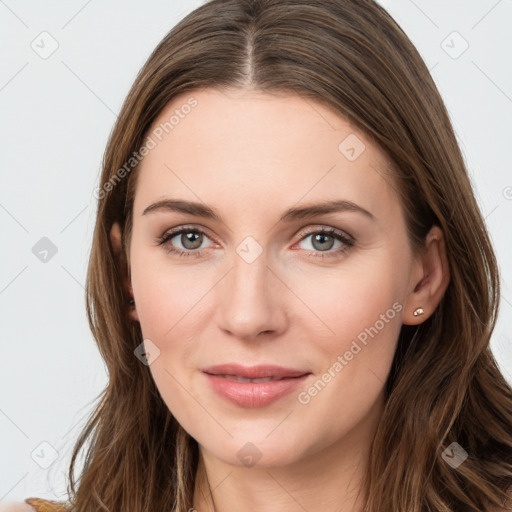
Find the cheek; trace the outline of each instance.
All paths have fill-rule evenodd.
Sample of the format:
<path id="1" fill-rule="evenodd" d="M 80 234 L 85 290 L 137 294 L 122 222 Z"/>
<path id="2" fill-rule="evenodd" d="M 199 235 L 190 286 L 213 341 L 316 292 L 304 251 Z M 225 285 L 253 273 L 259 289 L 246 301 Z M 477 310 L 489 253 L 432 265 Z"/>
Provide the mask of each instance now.
<path id="1" fill-rule="evenodd" d="M 136 298 L 137 312 L 144 337 L 157 340 L 161 343 L 173 338 L 174 333 L 185 326 L 189 326 L 199 315 L 202 299 L 209 288 L 207 278 L 203 271 L 201 278 L 193 265 L 181 265 L 167 261 L 165 249 L 160 248 L 152 251 L 135 250 L 132 257 L 131 266 L 131 277 L 134 294 Z"/>
<path id="2" fill-rule="evenodd" d="M 324 411 L 319 417 L 330 415 L 329 408 L 343 396 L 345 411 L 350 410 L 354 417 L 368 409 L 381 391 L 392 363 L 401 326 L 403 294 L 405 276 L 397 276 L 395 260 L 376 253 L 358 261 L 354 260 L 333 270 L 321 272 L 317 270 L 301 273 L 290 286 L 308 307 L 300 306 L 302 320 L 298 316 L 293 320 L 301 326 L 301 330 L 307 332 L 308 348 L 318 363 L 315 373 L 322 381 L 312 388 L 304 389 L 302 404 L 311 403 L 312 410 L 318 407 Z M 333 425 L 342 419 L 335 418 Z M 360 397 L 355 401 L 349 398 Z"/>
<path id="3" fill-rule="evenodd" d="M 180 422 L 185 423 L 191 412 L 194 402 L 190 397 L 197 394 L 190 384 L 190 379 L 195 370 L 193 353 L 197 348 L 197 341 L 206 317 L 205 312 L 208 302 L 207 292 L 209 288 L 207 280 L 199 277 L 193 266 L 170 264 L 161 257 L 157 258 L 148 253 L 144 255 L 141 250 L 140 254 L 134 254 L 132 261 L 132 283 L 137 305 L 137 310 L 143 338 L 151 340 L 159 349 L 159 356 L 150 364 L 149 369 L 160 393 L 168 408 L 176 415 Z M 199 410 L 195 412 L 199 417 L 203 411 Z"/>
<path id="4" fill-rule="evenodd" d="M 396 302 L 401 303 L 403 299 L 405 276 L 399 276 L 395 269 L 402 264 L 375 251 L 374 254 L 367 254 L 363 257 L 350 259 L 336 267 L 324 268 L 304 267 L 299 271 L 292 269 L 285 279 L 298 299 L 294 310 L 301 315 L 302 321 L 295 317 L 295 321 L 303 323 L 307 318 L 309 326 L 315 326 L 316 333 L 323 333 L 323 338 L 332 340 L 333 349 L 342 340 L 351 339 L 378 321 L 381 314 L 385 314 Z M 396 305 L 388 314 L 394 320 L 398 313 Z"/>

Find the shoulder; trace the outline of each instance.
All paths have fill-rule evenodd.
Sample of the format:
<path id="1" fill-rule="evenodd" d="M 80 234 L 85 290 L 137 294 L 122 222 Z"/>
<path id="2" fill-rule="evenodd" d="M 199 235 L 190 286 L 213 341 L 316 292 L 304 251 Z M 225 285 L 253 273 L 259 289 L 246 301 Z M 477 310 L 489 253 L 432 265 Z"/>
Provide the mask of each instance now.
<path id="1" fill-rule="evenodd" d="M 40 498 L 27 498 L 22 502 L 0 503 L 0 512 L 66 512 L 66 507 L 65 503 L 48 500 Z"/>
<path id="2" fill-rule="evenodd" d="M 35 510 L 32 506 L 25 502 L 11 502 L 9 503 L 0 503 L 0 512 L 35 512 Z"/>

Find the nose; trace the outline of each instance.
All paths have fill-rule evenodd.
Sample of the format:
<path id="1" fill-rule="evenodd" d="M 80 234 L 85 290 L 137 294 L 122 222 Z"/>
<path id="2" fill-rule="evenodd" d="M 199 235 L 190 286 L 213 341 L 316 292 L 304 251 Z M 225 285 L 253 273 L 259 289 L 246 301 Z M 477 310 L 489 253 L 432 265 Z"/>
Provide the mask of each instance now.
<path id="1" fill-rule="evenodd" d="M 219 284 L 217 291 L 218 306 L 217 311 L 217 321 L 219 328 L 231 335 L 242 340 L 254 340 L 261 334 L 265 333 L 269 336 L 281 333 L 285 330 L 287 319 L 285 308 L 286 288 L 276 275 L 274 271 L 269 268 L 265 252 L 264 250 L 257 259 L 249 263 L 237 254 L 234 255 L 233 267 Z"/>

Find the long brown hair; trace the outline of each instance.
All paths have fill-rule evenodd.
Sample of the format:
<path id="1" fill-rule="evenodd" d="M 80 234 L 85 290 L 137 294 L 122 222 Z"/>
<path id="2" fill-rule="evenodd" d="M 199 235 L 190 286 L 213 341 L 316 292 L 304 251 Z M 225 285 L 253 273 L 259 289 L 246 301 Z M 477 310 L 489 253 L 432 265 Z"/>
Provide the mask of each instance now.
<path id="1" fill-rule="evenodd" d="M 191 506 L 198 460 L 198 444 L 182 429 L 163 402 L 148 369 L 133 354 L 143 338 L 139 324 L 128 321 L 123 276 L 124 269 L 108 238 L 113 222 L 121 223 L 123 246 L 128 259 L 137 166 L 133 156 L 144 144 L 151 124 L 175 95 L 201 87 L 248 87 L 265 92 L 283 91 L 325 104 L 359 128 L 387 154 L 392 164 L 388 172 L 400 195 L 412 247 L 420 249 L 431 226 L 437 224 L 444 233 L 452 281 L 436 311 L 422 325 L 402 327 L 392 368 L 386 386 L 386 405 L 373 442 L 364 489 L 368 512 L 480 512 L 503 504 L 512 481 L 512 389 L 500 372 L 488 346 L 497 315 L 500 294 L 497 262 L 444 104 L 423 60 L 405 33 L 382 7 L 372 0 L 211 0 L 190 13 L 163 38 L 140 71 L 126 99 L 106 147 L 98 196 L 98 210 L 87 277 L 86 300 L 90 327 L 107 366 L 109 381 L 76 444 L 69 469 L 70 506 L 73 511 L 147 512 L 164 511 L 186 512 Z M 469 456 L 457 469 L 446 463 L 442 453 L 455 441 Z M 90 441 L 78 480 L 74 474 L 78 456 Z"/>

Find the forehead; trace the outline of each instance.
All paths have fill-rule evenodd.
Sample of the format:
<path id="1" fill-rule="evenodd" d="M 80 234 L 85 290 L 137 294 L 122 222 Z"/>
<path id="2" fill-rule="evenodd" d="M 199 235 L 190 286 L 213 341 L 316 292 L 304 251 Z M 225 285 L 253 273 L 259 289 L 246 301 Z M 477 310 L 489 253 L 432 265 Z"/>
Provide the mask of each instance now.
<path id="1" fill-rule="evenodd" d="M 339 114 L 312 99 L 284 93 L 272 94 L 249 90 L 196 89 L 179 95 L 166 105 L 148 132 L 152 148 L 142 160 L 137 188 L 136 208 L 142 210 L 145 202 L 169 196 L 199 199 L 212 204 L 221 204 L 225 201 L 236 202 L 234 194 L 246 208 L 252 204 L 261 207 L 263 198 L 271 202 L 286 199 L 286 204 L 303 201 L 338 199 L 342 197 L 363 203 L 369 209 L 382 209 L 396 203 L 397 198 L 389 173 L 389 162 L 384 153 L 361 132 Z"/>

